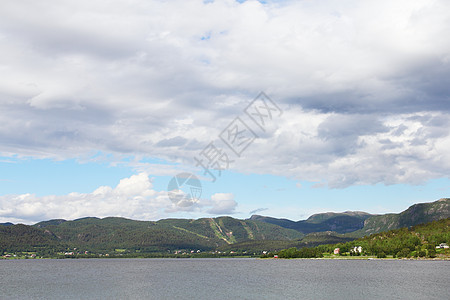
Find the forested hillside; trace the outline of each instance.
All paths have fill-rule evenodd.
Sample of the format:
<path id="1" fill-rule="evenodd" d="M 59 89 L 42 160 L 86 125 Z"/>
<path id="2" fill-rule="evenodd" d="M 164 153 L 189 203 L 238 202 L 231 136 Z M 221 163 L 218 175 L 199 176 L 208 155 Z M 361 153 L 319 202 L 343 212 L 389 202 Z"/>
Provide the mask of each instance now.
<path id="1" fill-rule="evenodd" d="M 89 217 L 71 221 L 57 219 L 40 222 L 32 226 L 27 225 L 6 223 L 0 224 L 0 252 L 34 252 L 43 256 L 51 256 L 57 253 L 66 252 L 94 253 L 119 253 L 123 254 L 142 253 L 173 253 L 179 250 L 200 252 L 213 251 L 247 253 L 258 253 L 264 251 L 278 251 L 285 248 L 311 248 L 319 245 L 338 243 L 344 253 L 351 247 L 358 244 L 364 248 L 365 253 L 375 255 L 398 255 L 398 251 L 423 251 L 415 248 L 424 245 L 434 245 L 443 241 L 448 242 L 448 226 L 444 227 L 446 220 L 423 227 L 410 227 L 425 222 L 450 218 L 450 199 L 446 198 L 430 203 L 416 204 L 401 213 L 375 216 L 360 212 L 328 213 L 314 215 L 304 221 L 294 222 L 289 220 L 255 216 L 248 220 L 243 220 L 227 217 L 192 219 L 165 219 L 157 221 L 139 221 L 115 217 L 101 218 Z M 379 235 L 368 235 L 382 230 L 387 231 Z M 348 242 L 366 234 L 366 238 Z M 320 249 L 329 251 L 333 246 Z M 402 226 L 407 228 L 393 230 Z"/>
<path id="2" fill-rule="evenodd" d="M 438 245 L 442 243 L 450 243 L 450 218 L 405 228 L 397 229 L 371 235 L 343 244 L 338 244 L 331 246 L 319 246 L 320 249 L 330 253 L 336 247 L 340 248 L 341 253 L 349 252 L 351 248 L 359 246 L 363 248 L 363 254 L 379 256 L 391 255 L 399 257 L 405 257 L 417 255 L 435 257 L 435 250 Z"/>
<path id="3" fill-rule="evenodd" d="M 406 210 L 398 214 L 389 214 L 369 217 L 364 223 L 364 227 L 360 230 L 354 233 L 353 236 L 357 236 L 359 237 L 369 235 L 369 234 L 381 232 L 404 227 L 408 227 L 420 224 L 434 221 L 449 218 L 450 216 L 450 198 L 442 198 L 442 199 L 429 203 L 421 203 L 412 205 Z"/>
<path id="4" fill-rule="evenodd" d="M 304 235 L 294 230 L 286 229 L 276 225 L 254 221 L 234 219 L 230 217 L 206 218 L 196 220 L 180 219 L 166 219 L 155 222 L 149 221 L 137 221 L 128 219 L 111 217 L 102 219 L 96 218 L 85 218 L 72 221 L 58 220 L 52 220 L 38 223 L 33 226 L 22 225 L 0 226 L 0 249 L 6 251 L 35 251 L 48 253 L 48 249 L 54 249 L 54 252 L 76 248 L 83 251 L 96 252 L 113 252 L 117 249 L 123 249 L 127 252 L 137 252 L 142 253 L 171 251 L 181 249 L 192 249 L 204 251 L 216 249 L 221 246 L 247 241 L 262 240 L 283 240 L 287 241 L 301 239 Z"/>
<path id="5" fill-rule="evenodd" d="M 404 227 L 407 227 L 438 220 L 445 219 L 450 217 L 450 198 L 444 198 L 430 203 L 424 203 L 414 204 L 404 211 L 398 214 L 373 215 L 363 212 L 355 212 L 349 211 L 341 213 L 322 213 L 313 215 L 306 220 L 297 221 L 293 221 L 286 219 L 280 219 L 256 215 L 252 216 L 249 220 L 253 220 L 278 225 L 282 227 L 296 230 L 305 234 L 315 232 L 333 231 L 339 233 L 344 233 L 349 237 L 356 238 L 376 233 Z"/>
<path id="6" fill-rule="evenodd" d="M 306 234 L 314 232 L 334 231 L 338 233 L 346 233 L 355 231 L 363 228 L 365 220 L 373 215 L 363 212 L 355 212 L 347 211 L 349 212 L 337 213 L 322 213 L 313 215 L 306 220 L 297 221 L 293 221 L 286 219 L 280 219 L 256 215 L 254 215 L 249 219 L 277 225 L 286 228 L 293 229 Z"/>
<path id="7" fill-rule="evenodd" d="M 402 228 L 375 234 L 345 243 L 322 245 L 315 247 L 313 251 L 306 252 L 297 250 L 296 248 L 292 248 L 273 253 L 269 256 L 276 254 L 281 258 L 310 257 L 320 257 L 324 254 L 333 254 L 335 249 L 339 248 L 339 256 L 362 256 L 367 255 L 382 258 L 389 256 L 400 258 L 407 257 L 426 257 L 433 258 L 439 256 L 450 257 L 450 251 L 447 249 L 435 248 L 442 244 L 450 244 L 450 218 L 423 224 L 407 228 Z M 354 249 L 360 247 L 361 251 Z M 304 256 L 307 255 L 312 255 L 313 252 L 314 256 Z"/>

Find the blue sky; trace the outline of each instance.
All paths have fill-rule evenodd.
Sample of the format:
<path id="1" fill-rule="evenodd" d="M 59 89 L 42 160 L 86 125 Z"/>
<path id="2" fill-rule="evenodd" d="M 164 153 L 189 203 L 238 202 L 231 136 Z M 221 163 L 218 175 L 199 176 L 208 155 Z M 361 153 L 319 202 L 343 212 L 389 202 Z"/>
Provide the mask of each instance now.
<path id="1" fill-rule="evenodd" d="M 356 210 L 374 213 L 400 212 L 416 202 L 428 202 L 450 196 L 450 39 L 450 3 L 446 1 L 242 1 L 226 0 L 204 1 L 116 1 L 113 6 L 97 0 L 86 4 L 71 0 L 59 1 L 20 2 L 7 0 L 0 12 L 0 221 L 31 223 L 54 218 L 73 219 L 88 216 L 118 216 L 146 220 L 174 217 L 193 218 L 223 215 L 246 218 L 253 213 L 300 220 L 318 212 Z M 186 190 L 176 191 L 179 198 L 170 198 L 167 192 L 169 180 L 178 174 L 187 172 L 199 176 L 202 184 L 202 197 L 185 201 Z M 219 151 L 214 162 L 224 169 L 214 183 L 197 161 L 207 149 Z"/>
<path id="2" fill-rule="evenodd" d="M 209 198 L 214 194 L 221 193 L 233 193 L 234 199 L 238 204 L 232 215 L 239 218 L 247 218 L 254 214 L 266 215 L 297 220 L 305 219 L 315 212 L 357 210 L 373 213 L 400 212 L 413 203 L 428 202 L 448 194 L 450 189 L 450 181 L 445 178 L 431 180 L 419 185 L 397 184 L 387 186 L 383 184 L 354 186 L 340 189 L 331 189 L 325 186 L 315 187 L 316 182 L 300 181 L 280 176 L 236 173 L 232 171 L 224 171 L 217 181 L 202 180 L 202 197 Z M 42 198 L 47 195 L 58 195 L 63 197 L 75 191 L 81 193 L 91 193 L 100 186 L 108 186 L 115 187 L 121 179 L 129 177 L 136 173 L 135 169 L 123 165 L 119 166 L 113 166 L 106 162 L 87 162 L 81 163 L 74 159 L 58 161 L 47 159 L 22 159 L 7 157 L 3 157 L 0 163 L 1 168 L 0 177 L 0 188 L 5 195 L 22 194 L 30 193 Z M 171 212 L 166 216 L 186 218 L 208 217 L 215 214 L 194 211 Z M 167 190 L 167 185 L 172 176 L 150 176 L 154 189 L 162 191 Z M 201 171 L 195 174 L 200 177 Z M 96 215 L 95 211 L 91 214 Z"/>

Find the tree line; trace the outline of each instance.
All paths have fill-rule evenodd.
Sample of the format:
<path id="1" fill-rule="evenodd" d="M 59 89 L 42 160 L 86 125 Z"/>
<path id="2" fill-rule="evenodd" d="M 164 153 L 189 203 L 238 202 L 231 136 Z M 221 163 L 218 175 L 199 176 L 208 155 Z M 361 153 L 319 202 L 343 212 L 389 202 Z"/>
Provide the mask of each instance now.
<path id="1" fill-rule="evenodd" d="M 263 255 L 262 257 L 272 257 L 276 255 L 280 258 L 299 258 L 322 257 L 323 253 L 333 254 L 335 249 L 339 247 L 340 255 L 367 255 L 382 258 L 389 256 L 400 258 L 409 257 L 428 257 L 432 258 L 437 256 L 436 246 L 442 243 L 450 243 L 450 218 L 445 219 L 424 224 L 413 226 L 409 228 L 403 228 L 370 235 L 350 242 L 333 244 L 320 245 L 313 248 L 291 248 Z M 359 245 L 362 249 L 361 252 L 352 250 Z"/>

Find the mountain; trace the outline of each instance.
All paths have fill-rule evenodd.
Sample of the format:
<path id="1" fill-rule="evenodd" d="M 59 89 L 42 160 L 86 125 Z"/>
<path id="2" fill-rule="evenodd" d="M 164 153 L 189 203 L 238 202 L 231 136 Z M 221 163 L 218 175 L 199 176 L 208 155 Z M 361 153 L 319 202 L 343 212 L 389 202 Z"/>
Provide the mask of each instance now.
<path id="1" fill-rule="evenodd" d="M 0 226 L 11 226 L 15 224 L 8 222 L 7 222 L 5 223 L 0 223 Z"/>
<path id="2" fill-rule="evenodd" d="M 373 215 L 363 212 L 357 212 L 347 211 L 342 213 L 334 213 L 330 212 L 317 214 L 313 215 L 306 220 L 298 221 L 297 222 L 286 219 L 280 219 L 255 215 L 254 215 L 249 219 L 272 224 L 274 224 L 286 228 L 293 229 L 306 234 L 315 232 L 334 231 L 340 233 L 346 233 L 355 231 L 363 228 L 365 220 L 373 216 Z"/>
<path id="3" fill-rule="evenodd" d="M 305 234 L 315 232 L 334 231 L 340 233 L 346 233 L 347 236 L 356 238 L 380 232 L 398 228 L 407 227 L 438 220 L 445 219 L 450 217 L 450 198 L 443 198 L 434 202 L 415 204 L 411 206 L 406 210 L 398 214 L 373 215 L 363 212 L 355 212 L 349 211 L 341 213 L 322 213 L 313 215 L 306 220 L 298 221 L 297 222 L 286 219 L 281 219 L 254 215 L 249 219 L 277 225 L 282 227 L 296 230 Z"/>
<path id="4" fill-rule="evenodd" d="M 439 245 L 444 244 L 450 244 L 450 218 L 424 223 L 418 225 L 385 231 L 367 236 L 345 243 L 325 245 L 321 245 L 317 247 L 322 253 L 333 253 L 335 248 L 339 248 L 342 255 L 372 255 L 383 258 L 389 255 L 400 258 L 407 257 L 427 257 L 432 258 L 437 257 L 445 259 L 450 259 L 450 251 Z M 360 253 L 352 251 L 356 247 L 362 248 Z"/>
<path id="5" fill-rule="evenodd" d="M 227 245 L 219 247 L 218 250 L 227 252 L 228 251 L 242 252 L 246 251 L 248 253 L 260 253 L 263 251 L 277 251 L 288 248 L 294 247 L 298 248 L 307 247 L 313 247 L 324 244 L 329 244 L 344 243 L 353 240 L 354 238 L 335 233 L 335 232 L 328 231 L 326 232 L 310 233 L 300 240 L 249 240 L 242 242 Z"/>
<path id="6" fill-rule="evenodd" d="M 64 222 L 66 222 L 66 220 L 62 219 L 52 219 L 54 220 L 43 221 L 36 224 L 33 226 L 40 228 L 44 228 L 51 225 L 58 225 Z"/>
<path id="7" fill-rule="evenodd" d="M 59 219 L 41 222 L 32 226 L 24 225 L 2 226 L 0 232 L 0 249 L 14 249 L 22 251 L 30 251 L 38 249 L 47 244 L 52 246 L 55 251 L 75 248 L 93 252 L 114 251 L 118 249 L 125 249 L 132 252 L 164 252 L 168 250 L 188 249 L 205 250 L 212 250 L 224 245 L 255 240 L 283 240 L 287 241 L 300 239 L 305 235 L 300 232 L 275 225 L 256 221 L 235 219 L 230 217 L 204 218 L 196 220 L 180 219 L 166 219 L 155 222 L 149 221 L 137 221 L 123 218 L 111 217 L 101 219 L 92 217 L 69 221 Z"/>
<path id="8" fill-rule="evenodd" d="M 299 250 L 293 247 L 265 254 L 261 257 L 273 257 L 276 255 L 281 258 L 299 258 L 331 256 L 335 256 L 335 248 L 339 249 L 339 255 L 348 256 L 375 256 L 379 258 L 386 258 L 388 255 L 394 258 L 408 258 L 412 257 L 421 258 L 435 258 L 447 260 L 450 258 L 450 251 L 444 247 L 450 242 L 450 218 L 434 221 L 413 226 L 395 229 L 374 234 L 345 243 L 329 244 L 323 244 L 311 249 L 303 248 Z"/>
<path id="9" fill-rule="evenodd" d="M 363 228 L 353 233 L 354 236 L 364 236 L 376 233 L 404 227 L 409 227 L 420 224 L 445 219 L 450 217 L 450 198 L 442 198 L 442 199 L 429 203 L 425 203 L 415 204 L 411 206 L 406 210 L 398 214 L 390 214 L 373 216 L 365 220 Z"/>
<path id="10" fill-rule="evenodd" d="M 372 215 L 362 212 L 324 213 L 313 215 L 306 220 L 296 222 L 289 220 L 254 215 L 248 221 L 227 217 L 192 219 L 165 219 L 157 221 L 139 221 L 115 217 L 102 218 L 90 217 L 70 221 L 57 219 L 40 222 L 32 226 L 20 224 L 3 223 L 0 227 L 0 251 L 40 251 L 49 255 L 75 248 L 96 253 L 125 251 L 127 253 L 137 253 L 164 252 L 176 250 L 200 250 L 205 251 L 221 249 L 225 251 L 251 251 L 274 250 L 292 247 L 311 247 L 321 244 L 344 243 L 359 237 L 383 231 L 444 219 L 450 217 L 450 198 L 446 198 L 430 203 L 415 204 L 400 214 Z"/>
<path id="11" fill-rule="evenodd" d="M 41 249 L 54 247 L 59 245 L 60 241 L 54 234 L 47 230 L 43 230 L 26 225 L 20 224 L 15 225 L 7 226 L 0 226 L 0 254 L 7 250 L 11 252 L 20 251 L 26 251 L 32 244 L 34 249 L 38 248 Z"/>

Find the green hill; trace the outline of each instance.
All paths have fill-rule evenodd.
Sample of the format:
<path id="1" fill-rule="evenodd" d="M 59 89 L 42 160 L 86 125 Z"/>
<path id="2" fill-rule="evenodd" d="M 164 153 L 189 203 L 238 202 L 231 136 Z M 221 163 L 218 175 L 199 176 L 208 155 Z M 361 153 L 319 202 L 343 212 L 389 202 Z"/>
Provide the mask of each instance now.
<path id="1" fill-rule="evenodd" d="M 445 219 L 450 217 L 450 198 L 442 198 L 442 199 L 429 203 L 425 203 L 415 204 L 411 206 L 406 210 L 398 214 L 390 214 L 373 216 L 365 220 L 363 228 L 353 233 L 352 236 L 359 237 L 398 228 L 407 227 L 438 220 Z"/>
<path id="2" fill-rule="evenodd" d="M 110 252 L 116 249 L 125 249 L 129 252 L 166 252 L 167 250 L 192 249 L 204 251 L 215 249 L 222 246 L 246 241 L 259 240 L 296 240 L 302 238 L 303 234 L 297 231 L 280 227 L 276 225 L 246 220 L 240 220 L 229 217 L 205 218 L 196 220 L 180 219 L 166 219 L 155 222 L 149 221 L 138 221 L 122 218 L 111 217 L 102 219 L 96 218 L 85 218 L 72 221 L 58 220 L 43 221 L 32 226 L 22 225 L 0 226 L 0 250 L 33 251 L 40 248 L 44 245 L 49 245 L 56 249 L 69 249 L 76 248 L 84 251 L 97 252 Z"/>
<path id="3" fill-rule="evenodd" d="M 261 253 L 264 251 L 278 251 L 286 248 L 295 247 L 299 248 L 306 247 L 313 247 L 324 244 L 340 243 L 344 243 L 353 240 L 353 238 L 344 236 L 344 235 L 329 231 L 327 232 L 311 233 L 307 235 L 303 238 L 299 240 L 251 240 L 228 245 L 222 246 L 217 249 L 220 251 L 229 251 L 253 253 Z"/>
<path id="4" fill-rule="evenodd" d="M 40 223 L 35 224 L 35 227 L 42 228 L 44 228 L 51 225 L 58 225 L 64 222 L 66 222 L 66 220 L 62 219 L 53 219 L 53 220 L 38 222 Z"/>
<path id="5" fill-rule="evenodd" d="M 338 256 L 344 255 L 361 256 L 376 256 L 380 258 L 385 258 L 389 256 L 401 258 L 408 257 L 427 257 L 432 258 L 439 257 L 448 259 L 450 256 L 450 250 L 443 247 L 444 244 L 449 244 L 450 240 L 450 218 L 440 220 L 414 226 L 391 230 L 375 234 L 344 243 L 328 244 L 318 246 L 309 250 L 304 247 L 299 247 L 293 244 L 281 250 L 262 255 L 265 257 L 272 257 L 276 255 L 281 258 L 295 258 L 322 257 L 324 254 L 330 256 L 336 256 L 333 251 L 338 247 L 340 252 Z"/>
<path id="6" fill-rule="evenodd" d="M 207 251 L 211 250 L 249 252 L 272 251 L 293 247 L 312 247 L 322 244 L 344 243 L 359 237 L 383 231 L 404 227 L 410 227 L 418 224 L 450 217 L 450 199 L 446 198 L 430 203 L 415 204 L 400 214 L 372 215 L 361 212 L 327 213 L 313 215 L 306 220 L 296 222 L 285 219 L 255 216 L 247 220 L 243 220 L 227 217 L 192 219 L 164 219 L 156 222 L 150 221 L 139 221 L 116 217 L 100 218 L 90 217 L 69 221 L 58 219 L 40 222 L 32 226 L 7 223 L 0 224 L 0 251 L 40 251 L 39 253 L 50 254 L 76 248 L 80 251 L 87 251 L 96 253 L 115 252 L 117 248 L 123 253 L 165 253 L 177 250 L 194 250 Z"/>
<path id="7" fill-rule="evenodd" d="M 440 220 L 414 226 L 391 230 L 366 236 L 350 242 L 332 245 L 324 245 L 317 247 L 323 252 L 327 252 L 332 253 L 333 249 L 339 247 L 342 254 L 348 252 L 354 247 L 361 246 L 363 250 L 363 254 L 372 255 L 383 257 L 386 255 L 391 255 L 399 257 L 420 256 L 425 256 L 432 257 L 436 256 L 436 247 L 442 243 L 450 243 L 450 218 Z"/>
<path id="8" fill-rule="evenodd" d="M 293 229 L 306 234 L 314 232 L 334 231 L 338 233 L 346 233 L 348 237 L 352 237 L 356 238 L 375 233 L 403 227 L 407 227 L 419 224 L 447 218 L 450 217 L 450 198 L 444 198 L 434 202 L 417 204 L 413 205 L 401 213 L 397 214 L 373 215 L 363 212 L 355 212 L 349 211 L 341 213 L 322 213 L 313 215 L 306 220 L 297 221 L 254 215 L 249 219 L 277 225 L 286 228 Z"/>
<path id="9" fill-rule="evenodd" d="M 51 231 L 34 228 L 34 227 L 21 224 L 16 225 L 0 226 L 0 255 L 5 251 L 13 252 L 20 251 L 33 251 L 38 249 L 45 253 L 49 252 L 52 249 L 59 249 L 63 247 L 60 241 Z"/>
<path id="10" fill-rule="evenodd" d="M 280 219 L 255 215 L 254 215 L 249 219 L 277 225 L 286 228 L 293 229 L 306 234 L 314 232 L 334 231 L 340 233 L 352 232 L 363 228 L 365 220 L 373 215 L 363 212 L 354 212 L 348 211 L 341 213 L 334 213 L 330 212 L 317 214 L 313 215 L 306 220 L 297 221 L 293 221 L 286 219 Z"/>

